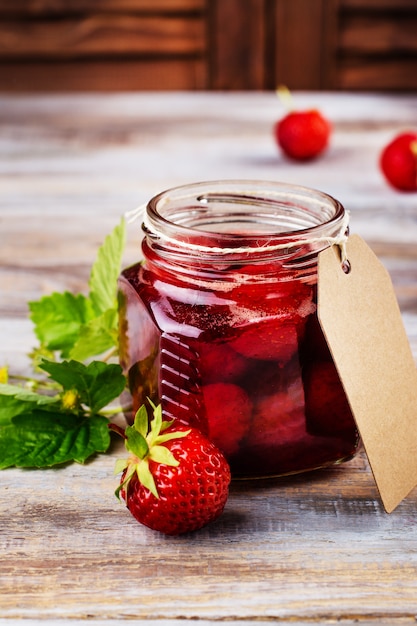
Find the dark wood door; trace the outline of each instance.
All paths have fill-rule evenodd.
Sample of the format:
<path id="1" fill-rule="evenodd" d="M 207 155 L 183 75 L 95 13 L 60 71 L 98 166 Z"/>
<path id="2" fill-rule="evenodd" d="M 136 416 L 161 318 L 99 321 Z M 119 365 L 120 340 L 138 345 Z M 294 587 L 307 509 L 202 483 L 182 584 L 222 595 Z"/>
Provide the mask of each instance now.
<path id="1" fill-rule="evenodd" d="M 196 90 L 205 89 L 228 90 L 269 90 L 281 83 L 292 89 L 413 90 L 417 89 L 417 0 L 0 0 L 0 91 L 145 90 Z"/>
<path id="2" fill-rule="evenodd" d="M 216 33 L 217 49 L 212 52 L 214 62 L 213 84 L 215 88 L 272 89 L 281 83 L 292 89 L 402 90 L 411 91 L 417 89 L 417 0 L 218 0 L 217 5 Z M 232 26 L 228 26 L 232 13 L 236 16 Z"/>

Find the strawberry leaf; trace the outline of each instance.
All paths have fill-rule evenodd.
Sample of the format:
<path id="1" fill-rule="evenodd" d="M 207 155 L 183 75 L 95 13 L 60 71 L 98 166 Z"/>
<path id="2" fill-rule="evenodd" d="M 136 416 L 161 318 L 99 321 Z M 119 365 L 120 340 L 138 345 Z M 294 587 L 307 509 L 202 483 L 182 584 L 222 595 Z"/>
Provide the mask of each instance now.
<path id="1" fill-rule="evenodd" d="M 55 395 L 41 395 L 22 387 L 8 385 L 8 368 L 0 368 L 0 469 L 11 466 L 28 467 L 45 467 L 74 460 L 82 463 L 95 452 L 107 451 L 110 440 L 108 420 L 98 413 L 122 393 L 127 385 L 120 365 L 106 363 L 104 358 L 85 364 L 81 362 L 118 347 L 118 317 L 117 284 L 125 241 L 125 223 L 122 219 L 120 224 L 108 235 L 100 248 L 90 274 L 88 295 L 56 292 L 28 304 L 35 333 L 40 343 L 30 354 L 33 367 L 48 373 L 51 381 L 30 379 L 36 388 L 45 389 Z M 70 360 L 55 361 L 57 357 Z"/>
<path id="2" fill-rule="evenodd" d="M 46 350 L 58 351 L 61 357 L 82 360 L 99 355 L 111 348 L 118 347 L 117 284 L 126 237 L 124 219 L 108 236 L 99 249 L 91 273 L 89 283 L 90 292 L 88 296 L 81 294 L 75 295 L 69 292 L 59 293 L 55 292 L 36 301 L 29 302 L 30 317 L 34 325 L 34 331 L 41 344 L 41 349 Z"/>
<path id="3" fill-rule="evenodd" d="M 37 337 L 45 349 L 60 351 L 63 357 L 68 356 L 71 348 L 78 338 L 81 327 L 94 317 L 94 311 L 90 300 L 81 294 L 75 295 L 69 292 L 59 293 L 55 292 L 50 295 L 42 297 L 40 300 L 29 302 L 30 317 L 35 326 L 34 330 Z"/>
<path id="4" fill-rule="evenodd" d="M 18 386 L 9 384 L 0 384 L 0 426 L 10 423 L 13 417 L 31 410 L 35 408 L 40 408 L 49 405 L 56 405 L 57 401 L 56 397 L 39 394 Z"/>
<path id="5" fill-rule="evenodd" d="M 78 336 L 71 348 L 68 355 L 71 358 L 80 361 L 85 360 L 92 356 L 101 354 L 118 344 L 118 338 L 117 325 L 118 321 L 117 316 L 117 309 L 109 309 L 102 314 L 90 320 L 79 328 Z"/>
<path id="6" fill-rule="evenodd" d="M 125 221 L 123 219 L 119 225 L 114 228 L 113 232 L 106 237 L 103 244 L 98 251 L 96 260 L 92 268 L 89 282 L 90 292 L 90 298 L 97 315 L 99 315 L 110 309 L 117 309 L 117 282 L 121 267 L 122 255 L 124 250 L 126 235 Z"/>
<path id="7" fill-rule="evenodd" d="M 0 470 L 11 466 L 22 467 L 47 467 L 72 461 L 83 463 L 94 453 L 107 451 L 110 441 L 110 436 L 107 419 L 102 416 L 82 417 L 72 414 L 54 413 L 49 411 L 36 410 L 13 417 L 11 423 L 0 429 Z"/>
<path id="8" fill-rule="evenodd" d="M 122 368 L 117 364 L 110 364 L 100 361 L 93 361 L 87 365 L 74 360 L 64 361 L 58 363 L 50 361 L 43 360 L 39 366 L 40 368 L 49 373 L 51 378 L 62 385 L 65 390 L 77 390 L 81 403 L 89 407 L 93 414 L 98 412 L 104 407 L 121 394 L 125 387 L 126 383 L 126 379 L 122 372 Z"/>

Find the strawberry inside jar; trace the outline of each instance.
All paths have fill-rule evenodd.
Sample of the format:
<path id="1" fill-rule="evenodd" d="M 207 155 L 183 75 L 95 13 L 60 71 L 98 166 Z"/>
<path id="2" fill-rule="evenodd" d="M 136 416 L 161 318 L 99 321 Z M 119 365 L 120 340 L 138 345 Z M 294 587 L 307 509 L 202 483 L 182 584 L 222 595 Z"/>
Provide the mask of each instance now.
<path id="1" fill-rule="evenodd" d="M 317 319 L 317 255 L 347 228 L 346 214 L 340 203 L 324 193 L 302 187 L 256 181 L 218 181 L 171 189 L 149 200 L 143 225 L 143 261 L 123 271 L 120 281 L 121 364 L 127 374 L 135 410 L 149 398 L 156 404 L 161 403 L 164 418 L 197 427 L 223 451 L 231 466 L 232 476 L 245 478 L 283 475 L 310 470 L 349 459 L 357 452 L 359 441 L 355 423 Z"/>

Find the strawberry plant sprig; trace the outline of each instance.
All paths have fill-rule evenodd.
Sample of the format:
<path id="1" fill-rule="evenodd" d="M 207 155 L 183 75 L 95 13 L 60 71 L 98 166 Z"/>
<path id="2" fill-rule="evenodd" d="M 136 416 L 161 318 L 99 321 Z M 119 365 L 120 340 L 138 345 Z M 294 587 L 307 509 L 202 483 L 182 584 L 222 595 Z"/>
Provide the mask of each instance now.
<path id="1" fill-rule="evenodd" d="M 111 357 L 118 354 L 117 279 L 120 271 L 125 242 L 125 224 L 123 219 L 106 238 L 98 253 L 90 274 L 88 295 L 56 292 L 29 303 L 30 315 L 39 344 L 31 354 L 34 375 L 25 379 L 9 374 L 7 366 L 0 367 L 0 469 L 11 467 L 47 467 L 72 461 L 83 463 L 95 453 L 107 451 L 110 443 L 109 416 L 119 409 L 108 406 L 126 389 L 126 379 L 117 363 L 109 362 Z"/>
<path id="2" fill-rule="evenodd" d="M 62 293 L 56 292 L 29 303 L 30 317 L 34 324 L 35 333 L 40 342 L 38 352 L 47 355 L 57 351 L 61 358 L 70 358 L 82 361 L 110 350 L 116 351 L 118 342 L 117 305 L 117 279 L 120 272 L 121 260 L 125 244 L 125 223 L 123 219 L 106 238 L 99 250 L 90 274 L 88 295 L 76 294 L 66 291 Z"/>
<path id="3" fill-rule="evenodd" d="M 57 394 L 50 396 L 28 391 L 17 386 L 9 385 L 0 386 L 0 391 L 3 402 L 0 410 L 0 470 L 11 466 L 26 467 L 46 467 L 70 461 L 76 461 L 82 463 L 95 452 L 105 452 L 110 444 L 110 436 L 107 417 L 101 411 L 107 404 L 123 392 L 126 381 L 119 365 L 93 361 L 87 365 L 76 361 L 50 362 L 43 360 L 39 367 L 45 370 L 57 383 Z"/>

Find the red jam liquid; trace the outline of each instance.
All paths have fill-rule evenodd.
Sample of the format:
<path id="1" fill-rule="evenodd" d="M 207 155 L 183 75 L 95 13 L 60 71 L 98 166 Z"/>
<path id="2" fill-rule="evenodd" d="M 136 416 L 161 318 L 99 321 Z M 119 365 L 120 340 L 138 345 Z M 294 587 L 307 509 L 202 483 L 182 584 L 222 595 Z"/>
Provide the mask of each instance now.
<path id="1" fill-rule="evenodd" d="M 283 475 L 310 470 L 350 459 L 356 453 L 359 441 L 355 423 L 316 316 L 316 287 L 300 280 L 274 281 L 265 283 L 241 282 L 235 276 L 235 282 L 219 283 L 215 290 L 178 280 L 166 282 L 160 274 L 151 272 L 145 265 L 138 264 L 123 271 L 120 282 L 121 362 L 127 374 L 135 411 L 149 397 L 153 402 L 162 404 L 164 419 L 173 419 L 199 428 L 219 446 L 229 460 L 234 477 L 259 477 Z M 238 269 L 239 274 L 259 271 L 250 267 Z"/>

